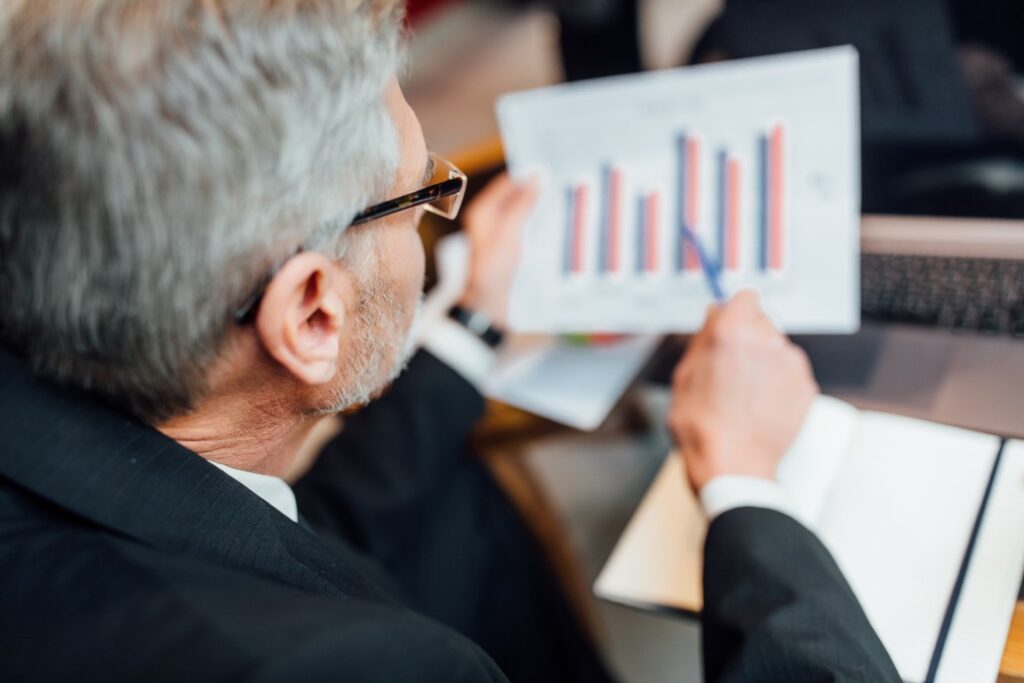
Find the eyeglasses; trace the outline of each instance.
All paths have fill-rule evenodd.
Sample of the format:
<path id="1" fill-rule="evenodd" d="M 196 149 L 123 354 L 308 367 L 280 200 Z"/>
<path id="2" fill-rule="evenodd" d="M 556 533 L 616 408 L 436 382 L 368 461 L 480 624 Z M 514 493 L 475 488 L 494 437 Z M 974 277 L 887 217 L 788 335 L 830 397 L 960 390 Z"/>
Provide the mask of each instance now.
<path id="1" fill-rule="evenodd" d="M 428 156 L 428 167 L 430 175 L 427 186 L 419 190 L 372 206 L 357 214 L 347 227 L 357 226 L 413 208 L 423 205 L 426 210 L 449 220 L 455 220 L 460 210 L 464 199 L 467 183 L 467 176 L 452 163 L 431 152 Z M 256 290 L 234 313 L 235 324 L 243 325 L 252 322 L 259 307 L 266 287 L 274 276 L 272 272 L 264 278 Z"/>
<path id="2" fill-rule="evenodd" d="M 426 210 L 453 221 L 457 216 L 464 198 L 467 181 L 465 174 L 450 162 L 431 152 L 428 156 L 428 165 L 431 175 L 425 188 L 373 206 L 364 210 L 353 219 L 351 225 L 358 225 L 418 206 L 425 205 Z"/>

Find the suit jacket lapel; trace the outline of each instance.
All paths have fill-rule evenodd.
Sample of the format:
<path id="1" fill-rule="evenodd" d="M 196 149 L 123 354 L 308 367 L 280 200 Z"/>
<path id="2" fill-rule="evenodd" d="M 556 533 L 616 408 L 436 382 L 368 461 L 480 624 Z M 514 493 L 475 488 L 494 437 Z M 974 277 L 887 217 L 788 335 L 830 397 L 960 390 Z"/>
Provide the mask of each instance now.
<path id="1" fill-rule="evenodd" d="M 388 595 L 382 583 L 369 577 L 356 553 L 324 546 L 313 534 L 292 522 L 233 479 L 181 445 L 148 426 L 85 397 L 37 381 L 20 360 L 0 348 L 0 411 L 6 424 L 0 450 L 0 474 L 56 504 L 98 524 L 163 550 L 195 557 L 293 585 L 303 590 L 382 599 Z"/>

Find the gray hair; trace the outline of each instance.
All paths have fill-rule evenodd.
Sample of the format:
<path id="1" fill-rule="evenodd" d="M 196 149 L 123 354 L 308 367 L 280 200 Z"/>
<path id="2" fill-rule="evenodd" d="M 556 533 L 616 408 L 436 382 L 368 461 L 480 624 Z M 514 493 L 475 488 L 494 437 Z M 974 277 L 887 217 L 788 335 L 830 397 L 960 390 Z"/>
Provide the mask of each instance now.
<path id="1" fill-rule="evenodd" d="M 5 0 L 0 8 L 0 341 L 28 359 L 37 374 L 90 391 L 152 422 L 188 411 L 207 389 L 205 374 L 227 340 L 232 311 L 250 295 L 263 275 L 301 246 L 340 253 L 339 239 L 328 218 L 346 224 L 357 211 L 381 197 L 397 171 L 397 137 L 382 96 L 388 78 L 395 72 L 400 48 L 400 3 L 390 0 Z"/>

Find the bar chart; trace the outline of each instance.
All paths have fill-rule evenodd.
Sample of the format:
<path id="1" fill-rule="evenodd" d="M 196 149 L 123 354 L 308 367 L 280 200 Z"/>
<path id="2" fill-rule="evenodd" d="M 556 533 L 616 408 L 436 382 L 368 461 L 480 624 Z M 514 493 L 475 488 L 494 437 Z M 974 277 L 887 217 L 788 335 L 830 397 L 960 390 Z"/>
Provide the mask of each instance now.
<path id="1" fill-rule="evenodd" d="M 522 261 L 510 302 L 510 322 L 520 330 L 544 332 L 640 332 L 689 331 L 700 326 L 709 296 L 699 256 L 685 235 L 692 231 L 720 274 L 727 293 L 749 288 L 759 292 L 771 316 L 788 331 L 845 332 L 859 325 L 858 216 L 859 201 L 857 67 L 856 53 L 847 47 L 571 84 L 505 96 L 498 110 L 510 171 L 521 176 L 540 171 L 545 185 L 538 207 L 525 229 Z"/>
<path id="2" fill-rule="evenodd" d="M 635 187 L 631 197 L 625 197 L 626 172 L 610 164 L 602 170 L 598 189 L 590 187 L 585 181 L 570 183 L 565 190 L 565 226 L 563 272 L 567 277 L 588 274 L 649 276 L 669 269 L 678 274 L 699 272 L 700 262 L 684 237 L 684 228 L 690 229 L 712 247 L 720 271 L 733 273 L 749 267 L 766 274 L 783 272 L 786 264 L 785 245 L 788 238 L 786 223 L 786 128 L 779 122 L 755 136 L 756 154 L 753 160 L 744 159 L 722 146 L 702 158 L 701 151 L 709 149 L 696 134 L 678 133 L 673 144 L 677 152 L 674 184 L 667 193 L 657 188 Z M 709 207 L 702 206 L 700 172 L 703 163 L 714 163 Z M 741 241 L 746 238 L 756 241 L 756 258 L 749 264 L 741 263 Z M 595 262 L 588 266 L 585 244 L 592 239 L 599 245 Z M 624 239 L 635 244 L 630 269 L 622 257 Z M 668 196 L 675 213 L 663 211 L 662 196 Z M 666 252 L 660 234 L 672 234 Z M 746 213 L 754 217 L 750 226 L 744 225 Z M 628 205 L 637 207 L 630 216 Z M 747 205 L 754 208 L 753 212 L 744 212 Z"/>

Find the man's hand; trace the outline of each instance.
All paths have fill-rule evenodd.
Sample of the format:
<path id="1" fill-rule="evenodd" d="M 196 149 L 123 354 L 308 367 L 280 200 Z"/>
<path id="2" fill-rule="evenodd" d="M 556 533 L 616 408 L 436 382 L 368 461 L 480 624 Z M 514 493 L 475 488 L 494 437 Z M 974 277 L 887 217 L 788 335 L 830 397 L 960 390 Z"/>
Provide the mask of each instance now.
<path id="1" fill-rule="evenodd" d="M 539 184 L 536 178 L 525 184 L 516 183 L 503 172 L 483 190 L 466 209 L 464 225 L 470 246 L 470 269 L 466 292 L 459 303 L 462 307 L 485 314 L 499 329 L 506 326 L 509 294 L 518 264 L 521 246 L 521 229 L 538 196 Z"/>
<path id="2" fill-rule="evenodd" d="M 719 475 L 743 475 L 773 479 L 779 462 L 794 440 L 818 390 L 807 356 L 775 328 L 761 309 L 756 295 L 748 291 L 739 294 L 727 305 L 710 309 L 704 328 L 693 338 L 688 351 L 674 373 L 672 405 L 669 416 L 669 427 L 684 458 L 691 485 L 698 494 L 707 482 Z"/>

